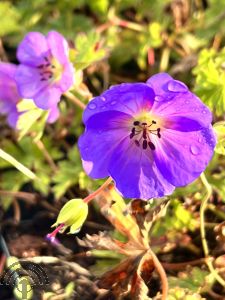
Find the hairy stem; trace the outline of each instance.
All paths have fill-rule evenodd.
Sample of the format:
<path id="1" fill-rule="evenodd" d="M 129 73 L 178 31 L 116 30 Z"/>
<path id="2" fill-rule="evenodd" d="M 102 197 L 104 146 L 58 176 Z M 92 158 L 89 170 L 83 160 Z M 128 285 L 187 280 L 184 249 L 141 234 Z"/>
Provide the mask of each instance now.
<path id="1" fill-rule="evenodd" d="M 96 191 L 89 195 L 85 198 L 82 200 L 86 203 L 88 203 L 95 198 L 98 194 L 102 192 L 102 190 L 104 190 L 112 180 L 112 179 L 110 176 L 103 184 L 103 185 L 96 190 Z"/>
<path id="2" fill-rule="evenodd" d="M 72 102 L 76 105 L 80 107 L 80 108 L 84 110 L 86 107 L 87 106 L 74 95 L 70 92 L 68 90 L 65 94 L 64 92 L 64 96 L 66 97 Z"/>
<path id="3" fill-rule="evenodd" d="M 209 257 L 209 250 L 206 238 L 205 225 L 205 211 L 207 207 L 207 203 L 209 199 L 212 194 L 212 188 L 207 179 L 204 173 L 202 173 L 201 176 L 201 180 L 206 189 L 206 194 L 203 199 L 201 204 L 200 211 L 200 229 L 202 244 L 203 249 L 206 260 L 206 263 L 211 273 L 218 282 L 224 287 L 225 287 L 225 282 L 222 277 L 218 274 L 218 271 L 214 268 L 213 263 L 213 259 Z"/>
<path id="4" fill-rule="evenodd" d="M 155 266 L 161 279 L 162 285 L 162 300 L 167 300 L 168 292 L 168 282 L 166 274 L 164 269 L 162 265 L 153 251 L 149 248 L 148 250 L 151 255 Z"/>

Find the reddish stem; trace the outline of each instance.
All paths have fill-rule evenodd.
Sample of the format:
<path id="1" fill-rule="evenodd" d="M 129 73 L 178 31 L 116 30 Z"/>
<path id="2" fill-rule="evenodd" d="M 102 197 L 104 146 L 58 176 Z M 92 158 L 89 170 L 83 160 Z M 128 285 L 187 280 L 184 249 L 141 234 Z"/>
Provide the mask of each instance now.
<path id="1" fill-rule="evenodd" d="M 96 191 L 89 195 L 85 198 L 82 200 L 86 203 L 88 203 L 92 200 L 103 190 L 104 190 L 112 180 L 112 179 L 110 176 L 103 184 L 103 185 L 96 190 Z"/>

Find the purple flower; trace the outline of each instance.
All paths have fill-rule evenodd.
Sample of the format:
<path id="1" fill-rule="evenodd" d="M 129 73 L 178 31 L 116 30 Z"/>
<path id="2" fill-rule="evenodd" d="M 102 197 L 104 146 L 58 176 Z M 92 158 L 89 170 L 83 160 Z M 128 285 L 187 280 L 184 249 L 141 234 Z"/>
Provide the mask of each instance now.
<path id="1" fill-rule="evenodd" d="M 6 115 L 7 115 L 7 119 L 8 123 L 11 127 L 16 127 L 16 125 L 18 118 L 19 114 L 16 106 L 20 98 L 14 78 L 17 67 L 18 66 L 8 63 L 0 63 L 0 113 Z"/>
<path id="2" fill-rule="evenodd" d="M 146 83 L 132 83 L 115 85 L 101 95 L 90 101 L 84 113 L 83 118 L 86 128 L 85 133 L 79 138 L 79 147 L 85 171 L 93 178 L 103 178 L 110 175 L 114 180 L 117 188 L 124 197 L 147 199 L 171 194 L 175 187 L 184 186 L 196 179 L 204 170 L 212 157 L 216 140 L 211 124 L 212 115 L 208 108 L 192 93 L 188 89 L 182 82 L 175 80 L 166 73 L 161 73 L 151 77 Z"/>
<path id="3" fill-rule="evenodd" d="M 39 108 L 47 110 L 48 109 L 53 108 L 56 114 L 56 108 L 62 94 L 68 90 L 73 85 L 74 73 L 74 69 L 69 60 L 69 49 L 68 44 L 64 37 L 55 31 L 50 31 L 46 37 L 42 34 L 38 32 L 32 32 L 28 33 L 18 47 L 17 57 L 20 63 L 16 73 L 16 79 L 19 91 L 22 98 L 33 99 L 35 103 Z"/>

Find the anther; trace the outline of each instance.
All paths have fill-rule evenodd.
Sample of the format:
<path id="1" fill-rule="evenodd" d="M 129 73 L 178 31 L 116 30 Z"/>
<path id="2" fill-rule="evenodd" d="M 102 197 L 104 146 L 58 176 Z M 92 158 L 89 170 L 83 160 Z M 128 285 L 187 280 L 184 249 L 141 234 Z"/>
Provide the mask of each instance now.
<path id="1" fill-rule="evenodd" d="M 148 146 L 149 146 L 151 150 L 155 150 L 155 146 L 152 142 L 148 142 Z"/>
<path id="2" fill-rule="evenodd" d="M 157 134 L 158 138 L 161 138 L 160 129 L 161 128 L 157 128 Z"/>
<path id="3" fill-rule="evenodd" d="M 42 69 L 44 66 L 44 64 L 41 64 L 37 66 L 37 68 Z"/>
<path id="4" fill-rule="evenodd" d="M 156 121 L 152 120 L 152 124 L 156 124 Z"/>
<path id="5" fill-rule="evenodd" d="M 133 124 L 135 126 L 137 126 L 141 123 L 138 121 L 134 121 Z"/>
<path id="6" fill-rule="evenodd" d="M 138 140 L 135 140 L 135 143 L 139 148 L 140 144 Z"/>
<path id="7" fill-rule="evenodd" d="M 143 144 L 142 145 L 143 149 L 147 149 L 147 144 L 148 146 L 147 140 L 143 140 Z"/>
<path id="8" fill-rule="evenodd" d="M 143 122 L 142 125 L 144 125 L 144 126 L 148 124 L 145 122 Z"/>

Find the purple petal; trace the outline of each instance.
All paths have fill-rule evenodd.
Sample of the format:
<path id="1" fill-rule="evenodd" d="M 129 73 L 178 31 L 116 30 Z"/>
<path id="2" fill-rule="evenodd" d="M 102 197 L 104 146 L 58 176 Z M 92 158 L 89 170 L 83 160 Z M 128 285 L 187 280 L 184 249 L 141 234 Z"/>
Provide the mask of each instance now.
<path id="1" fill-rule="evenodd" d="M 45 56 L 48 57 L 50 53 L 49 51 L 49 47 L 45 36 L 42 34 L 38 32 L 29 32 L 24 38 L 18 47 L 17 53 L 17 57 L 20 62 L 21 63 L 26 64 L 32 66 L 37 66 L 42 64 Z"/>
<path id="2" fill-rule="evenodd" d="M 68 62 L 69 49 L 68 44 L 65 38 L 59 33 L 55 31 L 50 31 L 47 36 L 47 40 L 48 46 L 51 51 L 52 56 L 58 60 L 62 65 Z"/>
<path id="3" fill-rule="evenodd" d="M 20 97 L 17 88 L 16 83 L 14 79 L 15 73 L 17 69 L 17 66 L 9 63 L 0 63 L 0 99 L 1 101 L 5 101 L 4 106 L 15 106 L 15 104 L 19 101 Z"/>
<path id="4" fill-rule="evenodd" d="M 172 184 L 177 187 L 186 185 L 196 179 L 205 169 L 212 157 L 216 141 L 215 135 L 211 126 L 207 130 L 207 128 L 200 131 L 190 132 L 182 132 L 171 130 L 163 130 L 160 141 L 156 144 L 156 149 L 153 154 L 156 165 L 164 177 Z"/>
<path id="5" fill-rule="evenodd" d="M 123 84 L 113 86 L 108 90 L 99 96 L 90 101 L 83 115 L 83 121 L 86 123 L 89 118 L 93 115 L 100 112 L 113 110 L 123 112 L 132 115 L 136 115 L 140 113 L 145 110 L 150 111 L 154 101 L 154 93 L 152 89 L 146 84 L 142 83 L 129 83 Z"/>
<path id="6" fill-rule="evenodd" d="M 38 107 L 45 110 L 51 109 L 55 107 L 60 100 L 60 98 L 62 94 L 61 90 L 53 86 L 49 87 L 43 89 L 39 92 L 33 97 L 33 100 L 37 106 Z"/>
<path id="7" fill-rule="evenodd" d="M 64 69 L 61 77 L 59 81 L 55 83 L 54 84 L 55 87 L 59 88 L 62 92 L 63 93 L 67 91 L 74 83 L 74 68 L 72 64 L 70 63 L 68 63 L 64 65 Z"/>
<path id="8" fill-rule="evenodd" d="M 209 109 L 203 104 L 199 98 L 189 91 L 187 86 L 183 83 L 179 81 L 174 79 L 166 73 L 160 73 L 151 77 L 147 82 L 153 89 L 156 95 L 154 104 L 152 110 L 155 114 L 164 118 L 166 122 L 165 127 L 168 128 L 181 131 L 188 131 L 199 130 L 204 127 L 208 127 L 212 120 L 212 115 Z"/>
<path id="9" fill-rule="evenodd" d="M 16 109 L 15 107 L 15 109 L 11 111 L 8 115 L 7 119 L 8 123 L 12 128 L 16 128 L 17 122 L 20 114 Z"/>
<path id="10" fill-rule="evenodd" d="M 30 67 L 25 65 L 19 65 L 15 75 L 15 79 L 17 83 L 19 92 L 22 98 L 34 98 L 37 93 L 43 89 L 47 88 L 49 84 L 48 81 L 43 81 L 39 80 L 41 79 L 40 73 L 38 69 L 34 67 Z"/>
<path id="11" fill-rule="evenodd" d="M 85 170 L 91 177 L 96 178 L 103 178 L 109 175 L 108 172 L 108 162 L 110 161 L 112 153 L 114 149 L 123 138 L 129 135 L 129 129 L 127 129 L 129 121 L 131 120 L 131 116 L 127 114 L 117 111 L 109 111 L 107 112 L 99 113 L 93 116 L 87 121 L 85 133 L 79 138 L 78 144 L 83 162 L 83 166 Z"/>
<path id="12" fill-rule="evenodd" d="M 137 147 L 129 138 L 125 138 L 114 150 L 109 164 L 109 172 L 110 176 L 114 179 L 117 188 L 121 193 L 124 197 L 131 198 L 139 198 L 147 200 L 151 198 L 158 197 L 171 194 L 174 190 L 174 186 L 169 183 L 158 170 L 154 162 L 152 154 L 152 150 L 148 149 L 144 150 L 141 147 Z"/>
<path id="13" fill-rule="evenodd" d="M 172 80 L 173 79 L 169 74 L 165 73 L 159 73 L 155 75 L 154 75 L 148 79 L 146 83 L 154 90 L 156 96 L 163 94 L 168 91 L 168 82 Z"/>
<path id="14" fill-rule="evenodd" d="M 53 107 L 49 110 L 49 113 L 47 121 L 49 123 L 54 123 L 58 118 L 60 113 L 59 110 L 57 106 Z"/>
<path id="15" fill-rule="evenodd" d="M 158 102 L 156 100 L 152 109 L 156 115 L 161 117 L 166 120 L 165 127 L 181 131 L 188 131 L 199 130 L 204 127 L 208 127 L 212 120 L 212 115 L 209 109 L 202 103 L 200 99 L 191 92 L 188 91 L 184 93 L 170 93 L 170 100 Z"/>

